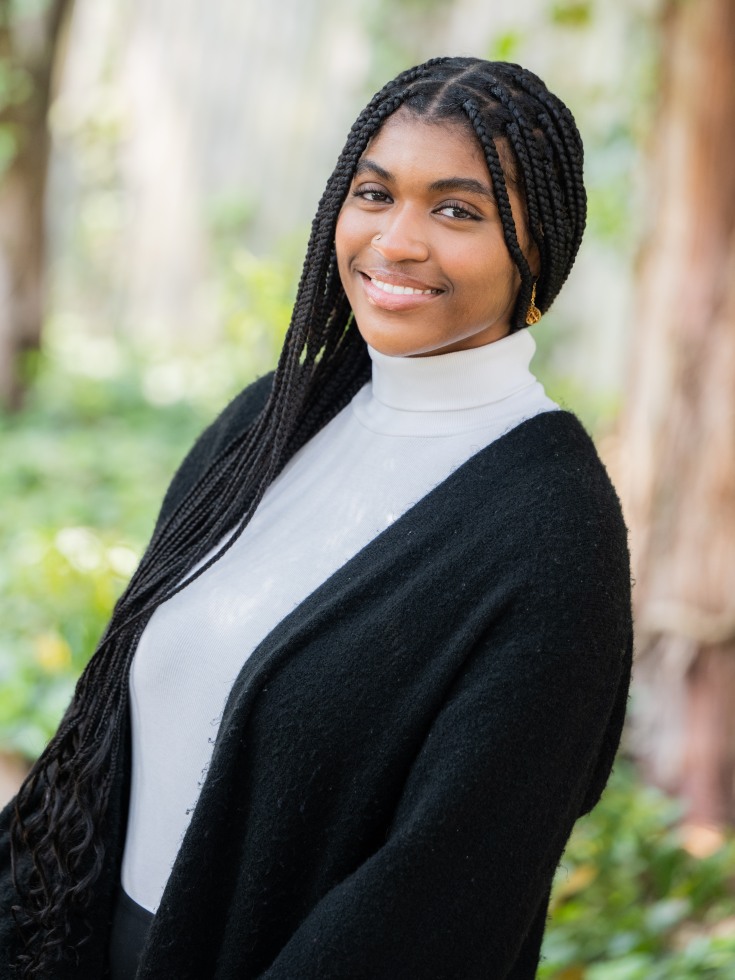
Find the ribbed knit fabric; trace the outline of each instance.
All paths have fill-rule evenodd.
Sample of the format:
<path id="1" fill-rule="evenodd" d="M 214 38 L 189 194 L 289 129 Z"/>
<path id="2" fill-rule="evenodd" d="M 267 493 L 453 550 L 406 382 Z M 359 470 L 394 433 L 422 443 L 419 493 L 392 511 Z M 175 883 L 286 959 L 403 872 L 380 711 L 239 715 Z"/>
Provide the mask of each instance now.
<path id="1" fill-rule="evenodd" d="M 525 330 L 478 349 L 422 358 L 389 357 L 370 349 L 374 376 L 352 402 L 295 456 L 267 492 L 247 530 L 219 562 L 155 612 L 142 637 L 131 670 L 133 768 L 130 809 L 122 878 L 124 890 L 141 906 L 155 912 L 198 796 L 228 693 L 245 660 L 279 621 L 355 554 L 474 453 L 523 420 L 556 407 L 528 369 L 536 344 Z"/>

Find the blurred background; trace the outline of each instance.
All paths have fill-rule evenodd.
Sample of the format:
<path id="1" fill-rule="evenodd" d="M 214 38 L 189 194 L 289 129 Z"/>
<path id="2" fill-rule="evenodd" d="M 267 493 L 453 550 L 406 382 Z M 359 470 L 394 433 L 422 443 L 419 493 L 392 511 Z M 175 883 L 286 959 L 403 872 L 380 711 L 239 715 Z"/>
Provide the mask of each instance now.
<path id="1" fill-rule="evenodd" d="M 543 980 L 660 980 L 735 977 L 735 357 L 735 2 L 725 0 L 270 0 L 0 0 L 0 804 L 9 798 L 27 766 L 53 732 L 117 597 L 141 554 L 169 477 L 196 434 L 241 386 L 273 366 L 287 325 L 311 216 L 350 125 L 370 95 L 398 70 L 437 54 L 466 54 L 519 62 L 537 72 L 574 112 L 585 140 L 590 212 L 587 236 L 569 284 L 535 331 L 536 369 L 552 397 L 578 414 L 593 434 L 624 501 L 634 559 L 637 647 L 635 681 L 623 751 L 600 807 L 578 824 L 557 877 L 539 977 Z"/>

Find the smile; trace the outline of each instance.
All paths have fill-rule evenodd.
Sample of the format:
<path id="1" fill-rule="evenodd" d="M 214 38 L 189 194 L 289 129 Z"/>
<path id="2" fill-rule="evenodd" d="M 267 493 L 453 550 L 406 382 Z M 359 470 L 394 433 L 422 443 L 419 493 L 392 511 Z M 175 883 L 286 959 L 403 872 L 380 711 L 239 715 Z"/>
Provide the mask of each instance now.
<path id="1" fill-rule="evenodd" d="M 445 290 L 427 286 L 422 288 L 420 281 L 415 280 L 413 285 L 395 282 L 389 282 L 370 275 L 361 271 L 359 276 L 365 296 L 370 305 L 387 312 L 408 312 L 435 301 L 444 294 Z M 395 276 L 391 274 L 390 278 L 410 278 Z"/>
<path id="2" fill-rule="evenodd" d="M 370 278 L 371 283 L 379 289 L 387 293 L 397 295 L 428 295 L 439 294 L 442 290 L 434 289 L 418 289 L 407 286 L 396 285 L 379 280 L 375 278 Z"/>

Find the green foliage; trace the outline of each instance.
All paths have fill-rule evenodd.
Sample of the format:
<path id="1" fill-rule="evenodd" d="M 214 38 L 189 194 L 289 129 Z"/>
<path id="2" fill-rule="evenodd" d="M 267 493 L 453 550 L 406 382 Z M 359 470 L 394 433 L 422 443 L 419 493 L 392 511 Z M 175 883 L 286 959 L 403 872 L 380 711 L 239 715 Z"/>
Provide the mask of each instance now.
<path id="1" fill-rule="evenodd" d="M 165 410 L 153 410 L 132 374 L 122 370 L 119 377 L 93 378 L 60 363 L 58 351 L 45 357 L 30 405 L 21 417 L 4 419 L 0 430 L 5 464 L 0 471 L 0 545 L 3 555 L 0 577 L 0 743 L 32 758 L 37 755 L 55 728 L 72 691 L 74 681 L 92 652 L 116 597 L 133 568 L 152 521 L 158 497 L 185 444 L 201 424 L 190 406 L 178 405 Z"/>
<path id="2" fill-rule="evenodd" d="M 291 316 L 299 267 L 306 249 L 306 233 L 297 231 L 291 240 L 282 242 L 279 258 L 267 259 L 255 256 L 244 244 L 252 211 L 252 204 L 245 199 L 231 196 L 214 200 L 210 209 L 210 231 L 216 254 L 217 278 L 216 288 L 220 318 L 225 339 L 225 355 L 231 366 L 233 357 L 238 365 L 238 376 L 246 376 L 250 372 L 249 363 L 254 359 L 257 364 L 268 365 L 276 363 Z"/>
<path id="3" fill-rule="evenodd" d="M 108 336 L 90 335 L 76 318 L 60 316 L 48 324 L 45 349 L 33 368 L 37 379 L 23 414 L 0 418 L 3 465 L 0 470 L 0 623 L 0 745 L 33 759 L 55 730 L 77 678 L 94 649 L 116 599 L 133 570 L 151 529 L 163 491 L 179 460 L 203 426 L 247 381 L 271 368 L 282 342 L 292 302 L 295 269 L 284 260 L 263 260 L 235 247 L 221 267 L 219 298 L 225 336 L 212 350 L 135 350 Z"/>
<path id="4" fill-rule="evenodd" d="M 557 0 L 550 5 L 549 16 L 552 23 L 568 27 L 581 28 L 589 26 L 593 16 L 593 5 L 591 0 Z"/>
<path id="5" fill-rule="evenodd" d="M 630 766 L 620 762 L 598 808 L 578 822 L 557 875 L 551 905 L 551 919 L 543 947 L 539 980 L 703 980 L 735 975 L 735 840 L 730 840 L 708 858 L 695 858 L 682 847 L 678 825 L 682 815 L 679 806 L 653 789 L 639 785 Z"/>
<path id="6" fill-rule="evenodd" d="M 488 59 L 494 61 L 516 62 L 520 56 L 519 53 L 521 49 L 524 38 L 523 34 L 517 30 L 508 30 L 498 33 L 493 39 L 488 54 Z"/>

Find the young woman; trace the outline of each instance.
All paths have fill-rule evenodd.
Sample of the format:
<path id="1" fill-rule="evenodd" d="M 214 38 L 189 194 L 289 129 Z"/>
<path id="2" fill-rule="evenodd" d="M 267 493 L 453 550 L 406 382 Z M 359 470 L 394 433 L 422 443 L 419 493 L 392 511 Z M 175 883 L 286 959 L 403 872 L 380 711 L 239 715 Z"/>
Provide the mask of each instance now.
<path id="1" fill-rule="evenodd" d="M 57 733 L 0 823 L 0 976 L 172 980 L 530 980 L 536 973 L 552 878 L 575 819 L 595 805 L 608 777 L 623 723 L 632 654 L 627 541 L 618 501 L 590 440 L 574 416 L 555 407 L 528 369 L 535 344 L 523 328 L 547 310 L 570 272 L 586 222 L 581 142 L 570 112 L 534 75 L 516 65 L 442 57 L 405 72 L 376 94 L 354 125 L 316 213 L 290 329 L 277 370 L 246 389 L 197 441 L 169 487 L 149 548 L 115 612 Z"/>

